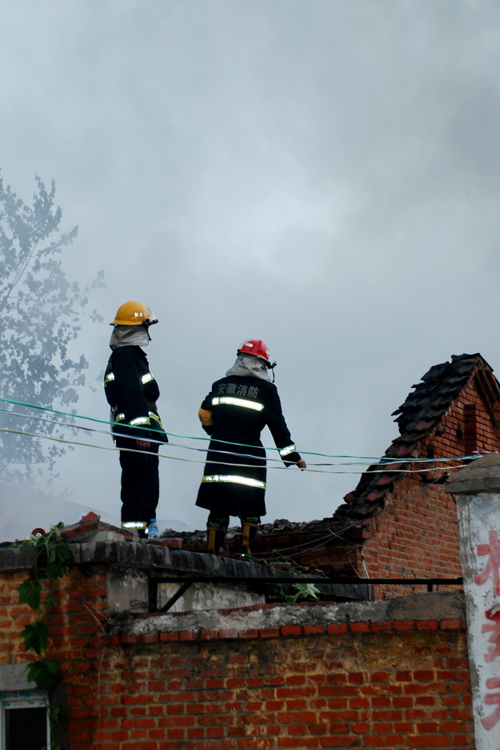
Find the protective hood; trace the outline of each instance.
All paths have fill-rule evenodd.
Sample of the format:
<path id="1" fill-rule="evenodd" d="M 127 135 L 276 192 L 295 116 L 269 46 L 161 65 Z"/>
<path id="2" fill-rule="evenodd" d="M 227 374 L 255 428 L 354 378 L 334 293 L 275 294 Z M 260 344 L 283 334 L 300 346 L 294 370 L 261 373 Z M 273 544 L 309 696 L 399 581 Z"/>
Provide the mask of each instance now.
<path id="1" fill-rule="evenodd" d="M 150 338 L 147 330 L 142 325 L 138 326 L 131 326 L 115 325 L 112 332 L 109 345 L 112 350 L 125 346 L 138 346 L 143 347 L 148 345 Z"/>
<path id="2" fill-rule="evenodd" d="M 226 376 L 256 377 L 270 382 L 271 378 L 267 367 L 264 361 L 253 355 L 248 355 L 243 353 L 238 355 L 234 365 L 226 372 Z"/>

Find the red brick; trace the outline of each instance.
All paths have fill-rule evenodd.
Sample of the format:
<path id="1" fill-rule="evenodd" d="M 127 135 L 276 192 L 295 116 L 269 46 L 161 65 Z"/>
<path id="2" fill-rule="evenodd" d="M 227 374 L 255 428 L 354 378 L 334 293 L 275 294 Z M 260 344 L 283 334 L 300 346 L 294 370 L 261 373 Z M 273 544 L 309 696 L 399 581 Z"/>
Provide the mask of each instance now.
<path id="1" fill-rule="evenodd" d="M 354 622 L 350 623 L 350 628 L 352 632 L 369 632 L 370 630 L 370 623 L 368 622 Z"/>
<path id="2" fill-rule="evenodd" d="M 140 640 L 141 642 L 146 643 L 157 643 L 159 639 L 158 633 L 153 633 L 151 634 L 147 634 L 141 635 Z"/>
<path id="3" fill-rule="evenodd" d="M 213 640 L 218 638 L 219 636 L 219 631 L 216 629 L 203 629 L 201 632 L 200 636 L 201 640 Z"/>
<path id="4" fill-rule="evenodd" d="M 434 678 L 434 672 L 431 670 L 415 670 L 413 673 L 414 680 L 421 682 L 427 681 L 432 681 Z"/>
<path id="5" fill-rule="evenodd" d="M 230 629 L 220 629 L 219 633 L 219 637 L 223 639 L 237 639 L 239 634 L 237 629 L 236 628 L 232 628 Z"/>
<path id="6" fill-rule="evenodd" d="M 379 682 L 384 682 L 388 681 L 390 676 L 388 672 L 373 672 L 370 677 L 371 681 L 376 683 Z"/>
<path id="7" fill-rule="evenodd" d="M 280 636 L 280 629 L 277 627 L 273 628 L 260 628 L 259 633 L 261 638 L 275 638 Z"/>
<path id="8" fill-rule="evenodd" d="M 283 636 L 296 635 L 301 635 L 302 633 L 302 629 L 300 625 L 291 625 L 287 626 L 282 626 L 281 629 L 281 635 Z"/>
<path id="9" fill-rule="evenodd" d="M 417 630 L 435 630 L 438 628 L 438 624 L 435 620 L 433 621 L 417 621 L 416 624 Z"/>
<path id="10" fill-rule="evenodd" d="M 457 630 L 455 629 L 464 630 L 465 628 L 465 624 L 463 620 L 459 619 L 450 619 L 446 620 L 441 620 L 440 625 L 441 629 L 446 630 Z"/>
<path id="11" fill-rule="evenodd" d="M 317 624 L 315 625 L 304 625 L 303 627 L 304 635 L 308 635 L 323 634 L 324 630 L 324 626 L 321 624 Z"/>
<path id="12" fill-rule="evenodd" d="M 183 641 L 193 641 L 197 640 L 197 631 L 193 631 L 189 630 L 191 631 L 181 631 L 180 634 L 180 640 Z"/>
<path id="13" fill-rule="evenodd" d="M 409 631 L 414 629 L 414 622 L 412 621 L 394 621 L 393 626 L 394 630 L 397 631 Z"/>
<path id="14" fill-rule="evenodd" d="M 120 639 L 122 643 L 127 644 L 134 644 L 138 642 L 138 636 L 133 634 L 123 634 Z"/>
<path id="15" fill-rule="evenodd" d="M 328 634 L 334 635 L 344 633 L 346 633 L 348 629 L 346 623 L 330 623 L 327 628 Z"/>
<path id="16" fill-rule="evenodd" d="M 356 673 L 351 673 L 348 675 L 348 679 L 350 683 L 363 683 L 364 681 L 363 673 L 359 672 L 354 672 Z"/>
<path id="17" fill-rule="evenodd" d="M 346 747 L 351 748 L 357 748 L 361 747 L 361 739 L 358 737 L 353 737 L 352 734 L 347 734 L 342 736 L 338 735 L 327 736 L 320 738 L 320 748 L 342 748 Z"/>
<path id="18" fill-rule="evenodd" d="M 371 622 L 370 625 L 372 632 L 388 632 L 392 631 L 393 627 L 393 623 L 389 622 Z"/>
<path id="19" fill-rule="evenodd" d="M 259 630 L 257 629 L 246 629 L 248 630 L 239 631 L 239 638 L 242 639 L 255 639 L 259 637 Z"/>
<path id="20" fill-rule="evenodd" d="M 164 632 L 160 633 L 160 642 L 167 642 L 178 641 L 180 640 L 180 636 L 178 632 Z"/>

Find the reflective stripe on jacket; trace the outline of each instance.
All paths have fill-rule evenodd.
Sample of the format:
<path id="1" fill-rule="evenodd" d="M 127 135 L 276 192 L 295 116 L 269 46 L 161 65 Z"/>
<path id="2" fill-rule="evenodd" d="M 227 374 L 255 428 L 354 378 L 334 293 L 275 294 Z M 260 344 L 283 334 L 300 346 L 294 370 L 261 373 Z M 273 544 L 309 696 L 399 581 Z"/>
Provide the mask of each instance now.
<path id="1" fill-rule="evenodd" d="M 167 440 L 155 404 L 160 394 L 158 385 L 154 377 L 151 373 L 146 355 L 139 346 L 124 346 L 114 350 L 109 359 L 104 378 L 104 386 L 107 399 L 115 414 L 115 421 L 120 424 L 115 425 L 114 431 L 146 440 L 151 439 Z"/>
<path id="2" fill-rule="evenodd" d="M 260 516 L 265 515 L 266 455 L 260 439 L 261 430 L 267 425 L 271 432 L 282 459 L 286 464 L 295 463 L 300 460 L 284 418 L 278 393 L 274 384 L 258 378 L 231 375 L 215 382 L 211 391 L 203 401 L 199 414 L 204 430 L 212 436 L 196 505 L 216 512 L 220 511 L 235 515 L 241 510 Z"/>

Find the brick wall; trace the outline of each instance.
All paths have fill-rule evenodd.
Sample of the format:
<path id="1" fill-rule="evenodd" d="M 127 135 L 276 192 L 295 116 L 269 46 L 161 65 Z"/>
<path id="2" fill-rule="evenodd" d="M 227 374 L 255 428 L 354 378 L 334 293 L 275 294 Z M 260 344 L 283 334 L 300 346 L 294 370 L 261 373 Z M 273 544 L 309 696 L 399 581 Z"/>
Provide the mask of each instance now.
<path id="1" fill-rule="evenodd" d="M 202 615 L 212 626 L 198 627 L 190 614 L 142 616 L 122 625 L 119 619 L 111 632 L 105 619 L 105 572 L 103 566 L 73 567 L 59 586 L 59 605 L 48 621 L 53 635 L 47 656 L 60 664 L 67 692 L 69 750 L 249 750 L 253 748 L 423 748 L 446 747 L 470 750 L 474 747 L 470 706 L 471 699 L 464 622 L 454 611 L 436 619 L 418 619 L 419 602 L 434 602 L 437 595 L 413 598 L 413 614 L 380 621 L 375 615 L 381 605 L 389 610 L 396 602 L 361 605 L 257 605 L 248 609 L 222 613 L 228 620 L 221 624 L 216 613 Z M 18 633 L 33 616 L 29 608 L 18 604 L 15 588 L 27 573 L 1 574 L 0 589 L 2 635 L 0 664 L 27 662 Z"/>
<path id="2" fill-rule="evenodd" d="M 126 636 L 106 654 L 101 666 L 100 725 L 94 736 L 94 747 L 104 750 L 113 747 L 131 750 L 138 746 L 146 750 L 249 750 L 253 748 L 400 748 L 474 748 L 465 634 L 458 622 L 424 621 L 420 622 L 293 625 L 235 634 L 224 631 L 184 631 L 144 637 Z"/>
<path id="3" fill-rule="evenodd" d="M 363 546 L 362 553 L 364 575 L 371 577 L 403 578 L 422 577 L 426 578 L 441 577 L 458 577 L 462 575 L 459 547 L 456 507 L 451 497 L 443 491 L 442 485 L 429 486 L 408 475 L 398 483 L 397 488 L 387 499 L 383 514 L 374 520 L 370 535 Z M 376 597 L 407 594 L 420 588 L 396 586 L 392 588 L 377 586 Z"/>
<path id="4" fill-rule="evenodd" d="M 487 404 L 480 391 L 477 379 L 472 379 L 461 392 L 460 396 L 453 404 L 447 415 L 443 419 L 439 428 L 427 443 L 426 448 L 430 445 L 434 450 L 436 456 L 463 455 L 476 450 L 480 452 L 492 452 L 500 450 L 500 440 L 496 425 L 495 413 L 495 403 Z"/>
<path id="5" fill-rule="evenodd" d="M 90 566 L 82 568 L 73 567 L 66 576 L 58 581 L 55 593 L 59 603 L 46 619 L 51 635 L 46 656 L 58 664 L 63 674 L 69 712 L 70 750 L 92 747 L 92 735 L 95 728 L 95 712 L 94 708 L 99 687 L 99 673 L 98 668 L 100 653 L 92 644 L 92 638 L 104 631 L 106 603 L 106 576 L 104 566 Z M 29 607 L 18 603 L 17 586 L 29 576 L 26 571 L 11 573 L 1 573 L 0 579 L 0 665 L 25 663 L 34 659 L 32 652 L 26 653 L 20 634 L 23 627 L 34 620 L 36 615 Z"/>
<path id="6" fill-rule="evenodd" d="M 444 491 L 442 483 L 430 484 L 433 479 L 438 479 L 449 466 L 445 464 L 432 472 L 407 475 L 397 482 L 392 493 L 388 495 L 383 513 L 375 519 L 363 547 L 362 558 L 369 576 L 406 577 L 456 577 L 462 574 L 460 556 L 456 507 L 452 497 Z M 500 442 L 493 417 L 486 408 L 473 379 L 463 390 L 460 397 L 441 421 L 439 427 L 420 447 L 420 457 L 432 456 L 436 458 L 464 455 L 474 450 L 494 452 L 500 450 Z M 411 593 L 412 587 L 376 587 L 376 597 L 390 596 Z M 411 468 L 419 469 L 414 463 Z"/>

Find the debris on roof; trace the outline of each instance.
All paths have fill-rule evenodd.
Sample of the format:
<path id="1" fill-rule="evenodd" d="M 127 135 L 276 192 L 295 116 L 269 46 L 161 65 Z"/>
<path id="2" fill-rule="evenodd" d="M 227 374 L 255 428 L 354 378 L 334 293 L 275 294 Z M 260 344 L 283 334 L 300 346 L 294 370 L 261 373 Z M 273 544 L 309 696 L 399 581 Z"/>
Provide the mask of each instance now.
<path id="1" fill-rule="evenodd" d="M 452 355 L 451 361 L 432 366 L 419 383 L 412 386 L 413 390 L 402 405 L 393 414 L 398 425 L 400 434 L 391 444 L 380 462 L 369 467 L 362 475 L 356 488 L 345 496 L 345 503 L 339 506 L 332 516 L 324 519 L 295 523 L 283 518 L 260 525 L 258 537 L 293 533 L 318 534 L 328 531 L 338 532 L 354 526 L 364 527 L 383 509 L 385 498 L 402 475 L 397 471 L 408 466 L 412 459 L 417 457 L 422 446 L 439 427 L 441 421 L 470 380 L 474 377 L 494 420 L 500 416 L 494 412 L 494 403 L 500 405 L 500 387 L 489 365 L 480 354 Z M 182 532 L 166 529 L 162 534 L 163 538 L 179 540 L 183 547 L 189 549 L 200 549 L 206 542 L 206 531 Z M 240 539 L 241 528 L 237 526 L 229 528 L 226 539 L 230 546 L 236 546 Z"/>
<path id="2" fill-rule="evenodd" d="M 384 497 L 401 475 L 393 470 L 406 467 L 418 454 L 420 445 L 431 436 L 453 403 L 470 380 L 479 372 L 483 375 L 481 382 L 483 390 L 487 387 L 489 391 L 489 401 L 500 401 L 500 387 L 493 374 L 492 369 L 479 353 L 473 354 L 452 355 L 451 362 L 434 365 L 422 378 L 421 382 L 412 386 L 415 390 L 410 393 L 404 403 L 393 413 L 399 426 L 400 436 L 394 440 L 387 450 L 384 458 L 379 464 L 373 465 L 363 474 L 355 490 L 347 494 L 344 499 L 348 505 L 348 517 L 365 521 L 382 510 L 384 503 Z M 408 459 L 406 463 L 387 463 L 389 458 Z M 385 468 L 384 473 L 370 474 L 376 470 L 380 471 L 381 467 Z"/>

